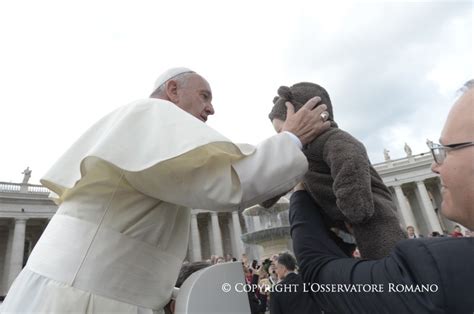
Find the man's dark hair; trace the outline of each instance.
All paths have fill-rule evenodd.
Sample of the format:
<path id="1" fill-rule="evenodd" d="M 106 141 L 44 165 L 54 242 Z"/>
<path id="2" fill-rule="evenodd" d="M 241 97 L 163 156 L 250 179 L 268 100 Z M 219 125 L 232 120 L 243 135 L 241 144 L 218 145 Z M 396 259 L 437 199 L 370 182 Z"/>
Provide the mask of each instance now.
<path id="1" fill-rule="evenodd" d="M 211 266 L 211 264 L 207 262 L 203 261 L 199 261 L 197 262 L 193 262 L 182 265 L 178 278 L 176 282 L 175 287 L 180 288 L 181 286 L 188 277 L 195 272 L 204 268 Z"/>
<path id="2" fill-rule="evenodd" d="M 195 272 L 207 267 L 211 266 L 212 264 L 204 261 L 200 261 L 198 262 L 194 262 L 183 264 L 180 270 L 177 281 L 176 282 L 175 287 L 180 288 L 186 279 Z M 172 313 L 170 305 L 173 300 L 171 300 L 165 305 L 164 310 L 165 314 L 170 314 Z"/>
<path id="3" fill-rule="evenodd" d="M 272 262 L 268 257 L 267 259 L 265 259 L 262 263 L 263 270 L 267 273 L 269 273 L 269 267 L 271 266 Z"/>
<path id="4" fill-rule="evenodd" d="M 294 271 L 296 268 L 296 259 L 289 253 L 280 253 L 277 260 L 278 264 L 280 264 L 284 266 L 290 271 Z"/>

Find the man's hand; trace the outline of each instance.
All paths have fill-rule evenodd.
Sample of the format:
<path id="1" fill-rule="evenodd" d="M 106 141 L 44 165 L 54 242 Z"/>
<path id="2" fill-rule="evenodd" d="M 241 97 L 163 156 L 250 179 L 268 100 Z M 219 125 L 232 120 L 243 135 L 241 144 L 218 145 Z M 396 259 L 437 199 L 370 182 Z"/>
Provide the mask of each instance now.
<path id="1" fill-rule="evenodd" d="M 330 122 L 324 120 L 321 114 L 328 108 L 324 103 L 316 108 L 314 107 L 321 101 L 320 97 L 314 97 L 307 102 L 299 111 L 295 113 L 294 107 L 290 102 L 286 102 L 287 112 L 287 117 L 282 127 L 281 131 L 287 131 L 292 133 L 299 138 L 302 144 L 305 145 L 313 140 L 324 131 L 330 127 Z M 327 113 L 323 116 L 328 117 Z"/>

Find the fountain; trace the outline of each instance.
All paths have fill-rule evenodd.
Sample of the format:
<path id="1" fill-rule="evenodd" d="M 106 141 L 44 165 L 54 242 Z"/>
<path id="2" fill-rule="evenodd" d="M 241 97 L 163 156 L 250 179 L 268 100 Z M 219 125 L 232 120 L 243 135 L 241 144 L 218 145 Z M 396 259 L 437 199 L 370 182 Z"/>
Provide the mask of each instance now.
<path id="1" fill-rule="evenodd" d="M 275 205 L 267 209 L 259 205 L 252 206 L 246 209 L 242 213 L 245 219 L 246 228 L 248 232 L 240 237 L 249 249 L 248 255 L 254 259 L 261 260 L 282 252 L 292 250 L 292 245 L 290 235 L 290 228 L 288 215 L 289 209 L 289 200 L 283 196 Z"/>

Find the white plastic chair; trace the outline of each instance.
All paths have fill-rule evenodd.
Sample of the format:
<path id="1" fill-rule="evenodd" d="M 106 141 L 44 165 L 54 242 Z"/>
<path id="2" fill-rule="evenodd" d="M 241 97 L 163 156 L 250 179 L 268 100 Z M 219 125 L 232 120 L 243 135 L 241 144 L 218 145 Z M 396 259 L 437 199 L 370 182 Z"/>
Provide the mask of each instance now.
<path id="1" fill-rule="evenodd" d="M 185 280 L 180 289 L 176 299 L 175 313 L 184 314 L 193 314 L 214 313 L 222 314 L 226 313 L 233 314 L 250 314 L 250 308 L 248 294 L 242 291 L 245 283 L 245 279 L 241 262 L 231 262 L 227 263 L 217 264 L 198 271 Z M 228 290 L 229 286 L 231 291 L 225 292 L 223 290 Z"/>

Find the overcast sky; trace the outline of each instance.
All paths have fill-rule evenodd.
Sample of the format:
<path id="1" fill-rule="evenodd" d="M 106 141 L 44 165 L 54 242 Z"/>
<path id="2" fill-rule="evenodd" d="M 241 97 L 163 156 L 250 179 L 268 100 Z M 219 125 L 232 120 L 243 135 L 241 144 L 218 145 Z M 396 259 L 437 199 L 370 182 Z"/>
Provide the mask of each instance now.
<path id="1" fill-rule="evenodd" d="M 466 81 L 474 77 L 473 1 L 374 2 L 308 1 L 239 1 L 232 5 L 227 1 L 28 1 L 0 1 L 0 148 L 0 181 L 21 182 L 23 170 L 28 166 L 33 170 L 31 182 L 36 183 L 61 154 L 93 123 L 119 106 L 149 95 L 156 77 L 169 67 L 180 66 L 190 67 L 208 79 L 213 90 L 215 113 L 207 123 L 234 141 L 256 144 L 274 133 L 267 116 L 278 87 L 304 81 L 311 81 L 326 87 L 332 98 L 336 120 L 341 128 L 351 133 L 365 144 L 373 163 L 383 162 L 383 148 L 389 149 L 392 159 L 405 157 L 403 146 L 406 141 L 416 154 L 428 151 L 425 144 L 427 138 L 437 141 L 448 111 L 457 96 L 456 91 Z"/>

